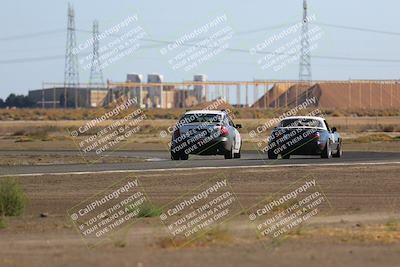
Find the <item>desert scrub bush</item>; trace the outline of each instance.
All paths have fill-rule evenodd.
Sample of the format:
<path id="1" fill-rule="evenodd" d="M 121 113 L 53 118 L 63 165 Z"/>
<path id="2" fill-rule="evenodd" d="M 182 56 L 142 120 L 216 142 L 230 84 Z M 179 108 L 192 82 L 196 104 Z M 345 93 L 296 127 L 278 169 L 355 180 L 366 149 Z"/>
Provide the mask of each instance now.
<path id="1" fill-rule="evenodd" d="M 149 203 L 150 202 L 145 202 L 140 206 L 136 208 L 132 208 L 128 207 L 128 212 L 138 212 L 137 216 L 138 218 L 149 217 L 156 217 L 161 215 L 162 213 L 162 209 L 153 204 Z"/>
<path id="2" fill-rule="evenodd" d="M 21 137 L 19 138 L 18 138 L 14 141 L 17 143 L 29 142 L 33 142 L 34 140 L 32 138 L 28 137 Z"/>
<path id="3" fill-rule="evenodd" d="M 0 217 L 0 229 L 2 229 L 6 228 L 6 224 L 4 220 L 4 218 Z"/>
<path id="4" fill-rule="evenodd" d="M 24 137 L 26 138 L 21 138 L 16 141 L 17 142 L 24 142 L 36 140 L 47 141 L 52 140 L 51 134 L 61 133 L 66 132 L 65 130 L 59 127 L 53 126 L 41 126 L 43 127 L 29 128 L 23 129 L 15 131 L 11 136 Z"/>
<path id="5" fill-rule="evenodd" d="M 14 179 L 10 178 L 6 178 L 0 182 L 0 216 L 17 216 L 21 215 L 24 210 L 26 203 L 26 197 L 23 191 L 18 182 Z"/>
<path id="6" fill-rule="evenodd" d="M 140 208 L 140 210 L 138 216 L 139 218 L 144 217 L 157 217 L 161 215 L 162 213 L 162 209 L 153 204 L 146 202 Z"/>
<path id="7" fill-rule="evenodd" d="M 385 225 L 387 231 L 397 231 L 399 228 L 400 224 L 398 220 L 394 219 L 391 219 L 387 221 Z"/>
<path id="8" fill-rule="evenodd" d="M 380 123 L 379 128 L 380 130 L 384 132 L 394 132 L 398 131 L 399 127 L 398 129 L 397 125 L 390 124 L 388 125 L 381 125 Z"/>

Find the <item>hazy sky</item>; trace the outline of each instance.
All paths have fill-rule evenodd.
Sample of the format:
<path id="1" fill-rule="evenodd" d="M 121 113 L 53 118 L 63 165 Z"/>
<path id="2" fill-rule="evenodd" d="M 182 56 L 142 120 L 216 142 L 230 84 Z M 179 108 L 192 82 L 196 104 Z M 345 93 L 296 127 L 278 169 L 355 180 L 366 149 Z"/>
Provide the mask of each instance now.
<path id="1" fill-rule="evenodd" d="M 116 81 L 124 81 L 127 73 L 163 73 L 166 81 L 179 81 L 192 79 L 193 75 L 199 73 L 207 74 L 210 80 L 294 79 L 298 79 L 298 61 L 291 62 L 278 71 L 271 69 L 262 69 L 257 63 L 258 57 L 242 51 L 223 51 L 193 69 L 186 71 L 182 69 L 174 70 L 167 60 L 188 48 L 183 46 L 170 55 L 161 55 L 160 48 L 167 46 L 149 40 L 173 41 L 220 16 L 227 15 L 225 24 L 233 29 L 232 38 L 227 41 L 230 48 L 247 50 L 259 43 L 284 30 L 291 24 L 301 21 L 302 13 L 302 0 L 284 0 L 276 1 L 256 0 L 250 1 L 218 0 L 189 1 L 177 0 L 162 1 L 104 0 L 87 0 L 85 1 L 69 1 L 74 4 L 76 28 L 83 30 L 91 30 L 93 19 L 99 20 L 100 31 L 110 28 L 130 16 L 138 15 L 138 21 L 132 23 L 132 27 L 141 26 L 146 33 L 146 40 L 139 41 L 142 48 L 122 58 L 104 69 L 104 77 Z M 317 42 L 318 46 L 312 52 L 312 56 L 320 56 L 377 59 L 364 61 L 312 58 L 313 79 L 398 79 L 400 75 L 400 21 L 399 16 L 400 4 L 399 0 L 343 0 L 331 1 L 309 0 L 309 13 L 317 15 L 315 21 L 322 29 L 323 35 Z M 42 81 L 64 82 L 64 59 L 66 39 L 66 17 L 68 1 L 58 0 L 43 0 L 33 1 L 11 0 L 3 1 L 0 14 L 0 97 L 4 98 L 11 92 L 26 94 L 29 89 L 41 88 Z M 387 34 L 328 27 L 323 24 L 339 25 L 392 32 Z M 298 34 L 294 34 L 265 50 L 271 51 L 295 38 Z M 85 42 L 91 35 L 80 30 L 77 34 L 77 44 Z M 80 65 L 80 82 L 88 82 L 89 73 Z M 101 45 L 107 44 L 117 37 L 113 36 L 101 41 Z M 393 62 L 383 62 L 379 60 L 396 60 Z M 223 29 L 219 24 L 215 29 Z M 80 54 L 89 53 L 90 49 Z"/>

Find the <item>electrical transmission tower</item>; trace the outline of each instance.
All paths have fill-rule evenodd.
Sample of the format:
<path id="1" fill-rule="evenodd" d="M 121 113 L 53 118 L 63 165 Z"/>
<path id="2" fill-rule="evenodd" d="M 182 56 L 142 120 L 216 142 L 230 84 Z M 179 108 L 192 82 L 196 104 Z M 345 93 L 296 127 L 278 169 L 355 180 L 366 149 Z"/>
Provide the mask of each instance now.
<path id="1" fill-rule="evenodd" d="M 302 23 L 301 42 L 301 53 L 300 57 L 299 74 L 299 80 L 302 81 L 311 81 L 312 79 L 311 64 L 310 47 L 309 36 L 308 32 L 309 28 L 308 26 L 309 24 L 307 10 L 308 12 L 307 0 L 303 0 L 303 19 Z"/>
<path id="2" fill-rule="evenodd" d="M 99 25 L 97 20 L 96 19 L 93 23 L 93 28 L 92 33 L 93 37 L 93 45 L 92 58 L 90 75 L 89 84 L 89 88 L 87 92 L 87 96 L 88 108 L 90 105 L 90 91 L 92 88 L 99 87 L 103 88 L 104 86 L 103 75 L 100 62 L 99 49 Z"/>
<path id="3" fill-rule="evenodd" d="M 68 4 L 68 17 L 67 32 L 66 51 L 65 58 L 64 81 L 64 108 L 66 108 L 68 99 L 67 93 L 67 89 L 74 88 L 75 90 L 75 108 L 79 107 L 78 106 L 78 97 L 79 75 L 78 57 L 77 54 L 78 52 L 76 46 L 75 20 L 75 14 L 74 9 L 72 5 Z"/>
<path id="4" fill-rule="evenodd" d="M 104 84 L 103 77 L 99 56 L 99 25 L 97 20 L 96 19 L 93 23 L 93 46 L 92 59 L 90 77 L 89 84 L 92 85 L 102 85 Z"/>

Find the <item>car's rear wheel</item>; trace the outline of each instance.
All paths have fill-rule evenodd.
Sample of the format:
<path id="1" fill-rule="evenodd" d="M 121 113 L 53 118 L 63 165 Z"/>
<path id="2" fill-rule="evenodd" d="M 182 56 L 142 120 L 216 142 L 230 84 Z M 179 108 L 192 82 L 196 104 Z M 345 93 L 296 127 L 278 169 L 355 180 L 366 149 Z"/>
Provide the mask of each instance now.
<path id="1" fill-rule="evenodd" d="M 174 160 L 179 160 L 180 159 L 180 155 L 176 153 L 171 152 L 171 159 Z"/>
<path id="2" fill-rule="evenodd" d="M 185 153 L 183 153 L 180 155 L 180 159 L 183 160 L 188 160 L 189 159 L 189 155 Z"/>
<path id="3" fill-rule="evenodd" d="M 279 156 L 272 151 L 273 150 L 268 150 L 268 158 L 271 159 L 277 159 L 278 157 Z"/>
<path id="4" fill-rule="evenodd" d="M 242 143 L 241 143 L 238 153 L 234 153 L 234 158 L 241 158 L 241 149 Z"/>
<path id="5" fill-rule="evenodd" d="M 233 146 L 231 146 L 231 149 L 226 151 L 225 150 L 224 157 L 226 159 L 232 159 L 234 157 Z"/>
<path id="6" fill-rule="evenodd" d="M 339 158 L 343 155 L 342 146 L 343 145 L 339 144 L 338 145 L 336 153 L 335 152 L 332 156 L 336 158 Z"/>
<path id="7" fill-rule="evenodd" d="M 321 158 L 326 158 L 328 159 L 332 157 L 332 152 L 330 147 L 330 143 L 328 141 L 324 149 L 321 154 Z"/>

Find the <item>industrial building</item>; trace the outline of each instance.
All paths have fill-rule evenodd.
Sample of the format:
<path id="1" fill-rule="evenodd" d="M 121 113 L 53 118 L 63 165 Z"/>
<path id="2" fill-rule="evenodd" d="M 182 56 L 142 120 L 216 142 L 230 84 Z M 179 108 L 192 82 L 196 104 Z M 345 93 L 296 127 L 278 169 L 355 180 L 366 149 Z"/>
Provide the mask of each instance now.
<path id="1" fill-rule="evenodd" d="M 353 81 L 320 81 L 312 82 L 266 80 L 225 82 L 221 81 L 207 81 L 206 75 L 195 75 L 192 81 L 186 81 L 178 83 L 164 82 L 164 77 L 159 74 L 148 74 L 145 82 L 142 74 L 127 74 L 126 82 L 108 82 L 106 88 L 94 88 L 88 85 L 75 88 L 65 88 L 59 85 L 48 86 L 44 89 L 29 91 L 29 95 L 38 107 L 49 108 L 78 107 L 97 107 L 106 106 L 121 98 L 136 98 L 138 105 L 143 108 L 161 108 L 165 109 L 193 107 L 199 104 L 221 98 L 236 107 L 247 107 L 263 109 L 272 108 L 293 107 L 303 102 L 308 98 L 316 97 L 316 106 L 326 108 L 377 108 L 400 107 L 400 84 L 398 80 L 376 81 L 361 80 Z"/>
<path id="2" fill-rule="evenodd" d="M 96 107 L 103 106 L 108 90 L 105 88 L 97 88 L 75 87 L 63 87 L 59 85 L 54 85 L 56 86 L 40 89 L 34 90 L 30 90 L 28 94 L 29 98 L 36 103 L 36 107 L 49 108 L 79 107 Z"/>
<path id="3" fill-rule="evenodd" d="M 154 73 L 147 75 L 147 82 L 143 83 L 144 79 L 142 74 L 130 73 L 132 74 L 127 74 L 127 78 L 125 83 L 119 83 L 115 86 L 110 87 L 109 92 L 104 103 L 107 104 L 123 96 L 131 98 L 137 98 L 139 106 L 143 108 L 178 108 L 194 106 L 202 102 L 206 101 L 206 91 L 204 85 L 197 85 L 192 88 L 185 88 L 185 86 L 177 86 L 173 84 L 165 83 L 163 75 Z M 206 82 L 207 77 L 204 75 L 195 75 L 193 81 L 196 82 Z"/>
<path id="4" fill-rule="evenodd" d="M 35 102 L 37 107 L 48 108 L 81 107 L 85 108 L 106 106 L 122 97 L 137 98 L 139 106 L 143 108 L 177 108 L 194 106 L 202 102 L 206 101 L 206 93 L 205 86 L 201 85 L 197 85 L 192 88 L 178 87 L 164 83 L 164 77 L 160 74 L 147 74 L 147 83 L 144 83 L 144 79 L 142 74 L 131 73 L 127 75 L 125 84 L 137 84 L 134 86 L 118 86 L 110 88 L 102 88 L 83 84 L 78 87 L 64 87 L 60 84 L 45 83 L 43 89 L 29 90 L 29 97 Z M 205 75 L 194 75 L 194 82 L 205 82 L 207 78 Z"/>
<path id="5" fill-rule="evenodd" d="M 309 84 L 303 83 L 282 83 L 275 85 L 251 106 L 255 108 L 270 108 L 293 107 L 303 102 L 308 98 L 316 97 L 316 107 L 331 108 L 379 108 L 400 107 L 400 85 L 399 81 L 322 81 Z"/>

